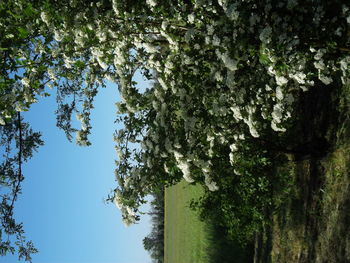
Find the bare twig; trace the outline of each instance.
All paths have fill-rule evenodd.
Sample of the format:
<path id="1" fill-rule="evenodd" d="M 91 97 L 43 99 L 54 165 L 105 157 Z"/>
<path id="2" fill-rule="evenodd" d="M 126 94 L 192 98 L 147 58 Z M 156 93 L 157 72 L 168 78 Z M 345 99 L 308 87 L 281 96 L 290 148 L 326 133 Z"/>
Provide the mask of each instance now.
<path id="1" fill-rule="evenodd" d="M 338 49 L 341 51 L 350 52 L 350 48 L 339 47 Z"/>

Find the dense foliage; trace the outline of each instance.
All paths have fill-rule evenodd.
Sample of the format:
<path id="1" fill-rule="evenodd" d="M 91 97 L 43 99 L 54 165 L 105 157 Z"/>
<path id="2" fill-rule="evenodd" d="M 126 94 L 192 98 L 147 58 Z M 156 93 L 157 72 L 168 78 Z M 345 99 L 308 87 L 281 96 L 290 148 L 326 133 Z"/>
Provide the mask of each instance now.
<path id="1" fill-rule="evenodd" d="M 271 203 L 266 196 L 275 178 L 268 176 L 272 168 L 271 159 L 282 152 L 292 150 L 298 142 L 291 135 L 298 117 L 295 110 L 301 95 L 320 86 L 341 85 L 349 77 L 350 49 L 350 5 L 348 1 L 282 0 L 247 1 L 229 0 L 177 0 L 118 1 L 114 0 L 87 1 L 83 0 L 43 1 L 7 0 L 0 3 L 0 53 L 1 73 L 0 124 L 5 125 L 15 117 L 17 112 L 26 110 L 41 96 L 46 96 L 47 87 L 56 88 L 58 101 L 57 122 L 71 140 L 75 131 L 78 145 L 89 145 L 90 115 L 94 98 L 106 79 L 117 83 L 123 100 L 118 105 L 118 120 L 124 124 L 124 129 L 115 132 L 115 138 L 118 155 L 116 174 L 118 185 L 109 198 L 122 210 L 124 224 L 134 224 L 139 218 L 139 208 L 148 194 L 163 186 L 174 184 L 183 178 L 190 183 L 202 183 L 208 190 L 208 198 L 202 205 L 218 198 L 224 203 L 218 207 L 228 215 L 236 215 L 235 219 L 227 218 L 232 233 L 241 229 L 241 215 L 248 222 L 260 222 L 265 208 Z M 137 71 L 153 84 L 146 88 L 138 88 L 133 77 Z M 225 204 L 225 189 L 232 189 L 237 198 L 233 204 Z M 74 113 L 81 124 L 81 128 L 74 128 L 70 123 Z M 257 229 L 248 223 L 249 234 Z"/>

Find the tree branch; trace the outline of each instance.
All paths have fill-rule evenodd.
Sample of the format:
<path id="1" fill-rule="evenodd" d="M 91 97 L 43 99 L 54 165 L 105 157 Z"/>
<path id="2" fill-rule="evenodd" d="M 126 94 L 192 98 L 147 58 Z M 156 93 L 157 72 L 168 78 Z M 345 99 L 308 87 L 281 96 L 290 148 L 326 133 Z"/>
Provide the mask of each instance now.
<path id="1" fill-rule="evenodd" d="M 5 216 L 4 217 L 6 221 L 12 215 L 15 201 L 17 200 L 18 193 L 20 192 L 21 187 L 20 187 L 22 180 L 22 141 L 23 141 L 22 137 L 22 133 L 21 116 L 19 111 L 17 114 L 18 118 L 18 122 L 19 138 L 19 142 L 18 161 L 18 169 L 17 182 L 15 182 L 15 184 L 12 194 L 13 192 L 13 198 L 12 196 L 11 204 Z"/>

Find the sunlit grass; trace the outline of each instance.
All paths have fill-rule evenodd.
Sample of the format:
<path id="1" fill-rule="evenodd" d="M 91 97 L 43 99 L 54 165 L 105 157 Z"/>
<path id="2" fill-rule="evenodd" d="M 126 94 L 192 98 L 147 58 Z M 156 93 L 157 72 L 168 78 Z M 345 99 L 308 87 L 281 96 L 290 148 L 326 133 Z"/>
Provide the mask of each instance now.
<path id="1" fill-rule="evenodd" d="M 178 184 L 169 188 L 165 192 L 165 252 L 165 263 L 208 263 L 206 253 L 208 246 L 208 231 L 206 225 L 198 219 L 197 213 L 189 208 L 190 199 L 199 197 L 203 191 L 200 186 L 193 186 L 184 181 L 183 181 Z"/>

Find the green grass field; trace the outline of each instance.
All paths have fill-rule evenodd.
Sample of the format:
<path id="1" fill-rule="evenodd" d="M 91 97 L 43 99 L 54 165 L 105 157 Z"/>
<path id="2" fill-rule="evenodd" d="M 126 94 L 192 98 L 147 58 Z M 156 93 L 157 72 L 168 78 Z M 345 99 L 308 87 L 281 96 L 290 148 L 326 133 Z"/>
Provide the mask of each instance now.
<path id="1" fill-rule="evenodd" d="M 206 263 L 208 260 L 206 254 L 209 242 L 208 239 L 208 233 L 206 225 L 198 219 L 197 214 L 189 208 L 190 199 L 198 197 L 202 194 L 202 190 L 200 186 L 193 186 L 182 180 L 180 183 L 165 190 L 165 239 L 164 243 L 165 249 L 165 263 Z"/>

